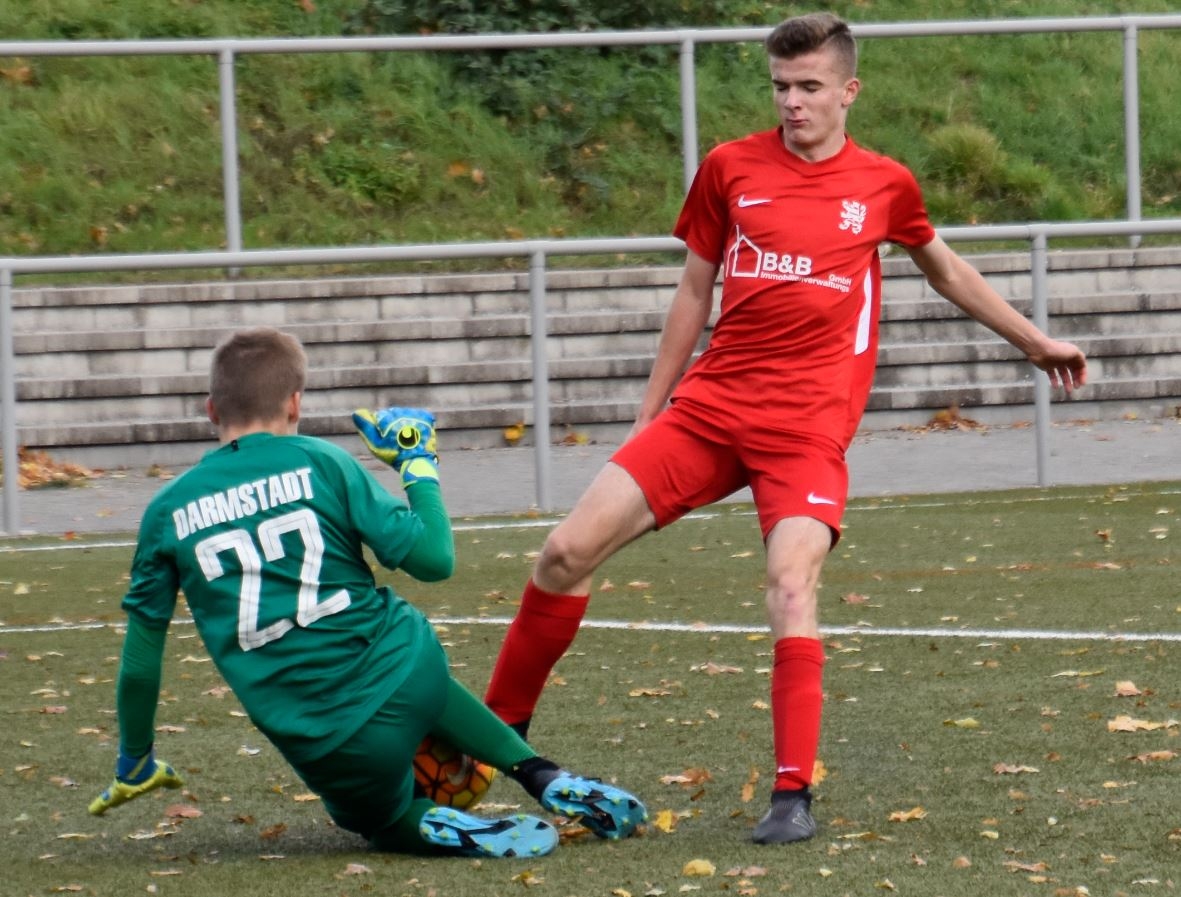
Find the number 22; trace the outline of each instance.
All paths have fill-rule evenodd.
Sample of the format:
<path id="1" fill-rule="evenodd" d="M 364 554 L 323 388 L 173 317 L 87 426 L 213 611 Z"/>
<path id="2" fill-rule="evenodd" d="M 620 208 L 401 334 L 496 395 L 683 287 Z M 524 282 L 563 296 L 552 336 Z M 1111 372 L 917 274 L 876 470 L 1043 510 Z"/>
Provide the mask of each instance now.
<path id="1" fill-rule="evenodd" d="M 238 641 L 243 651 L 250 651 L 280 638 L 297 625 L 304 627 L 321 618 L 346 609 L 352 600 L 344 588 L 321 602 L 319 575 L 325 548 L 317 517 L 311 510 L 305 508 L 262 522 L 256 530 L 262 550 L 261 556 L 250 534 L 245 529 L 234 529 L 218 533 L 203 540 L 195 546 L 196 556 L 207 579 L 212 582 L 226 573 L 218 555 L 230 550 L 237 555 L 241 570 L 238 618 Z M 258 627 L 264 561 L 274 561 L 286 556 L 281 536 L 296 531 L 302 539 L 304 552 L 300 573 L 298 608 L 295 619 L 283 618 L 262 629 Z"/>

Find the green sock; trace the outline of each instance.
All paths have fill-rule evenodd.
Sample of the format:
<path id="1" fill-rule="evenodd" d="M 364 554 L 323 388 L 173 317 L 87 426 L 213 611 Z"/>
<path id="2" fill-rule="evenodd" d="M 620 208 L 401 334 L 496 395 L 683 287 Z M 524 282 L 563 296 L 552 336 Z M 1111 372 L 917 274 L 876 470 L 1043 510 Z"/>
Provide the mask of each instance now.
<path id="1" fill-rule="evenodd" d="M 522 762 L 536 756 L 536 752 L 511 728 L 501 720 L 481 701 L 456 680 L 451 679 L 445 710 L 432 728 L 432 732 L 465 753 L 506 773 Z"/>

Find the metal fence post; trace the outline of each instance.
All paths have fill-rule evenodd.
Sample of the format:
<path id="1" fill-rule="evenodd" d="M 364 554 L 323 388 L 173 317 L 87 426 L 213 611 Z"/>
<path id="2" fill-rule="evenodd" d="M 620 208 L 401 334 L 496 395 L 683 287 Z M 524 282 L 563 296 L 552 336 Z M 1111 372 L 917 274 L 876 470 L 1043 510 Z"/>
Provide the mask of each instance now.
<path id="1" fill-rule="evenodd" d="M 220 122 L 222 147 L 224 211 L 227 249 L 232 252 L 240 251 L 242 247 L 237 135 L 237 123 L 235 87 L 235 57 L 232 48 L 226 47 L 220 51 L 218 59 L 219 70 Z"/>
<path id="2" fill-rule="evenodd" d="M 1048 457 L 1048 447 L 1051 409 L 1050 404 L 1050 384 L 1047 375 L 1035 368 L 1034 375 L 1035 424 L 1037 482 L 1040 487 L 1049 486 Z M 1048 332 L 1048 307 L 1047 236 L 1044 230 L 1036 229 L 1033 237 L 1031 251 L 1031 277 L 1032 281 L 1033 323 L 1044 332 Z"/>
<path id="3" fill-rule="evenodd" d="M 538 508 L 543 511 L 551 511 L 551 479 L 549 389 L 547 346 L 546 253 L 539 250 L 530 254 L 529 288 L 531 316 L 532 386 L 533 387 L 536 493 Z"/>
<path id="4" fill-rule="evenodd" d="M 1127 218 L 1132 221 L 1140 221 L 1142 214 L 1139 106 L 1138 63 L 1138 29 L 1134 23 L 1129 23 L 1124 27 L 1123 40 L 1123 92 L 1125 127 L 1125 153 Z M 1128 244 L 1133 248 L 1139 246 L 1142 238 L 1138 235 L 1131 235 Z"/>
<path id="5" fill-rule="evenodd" d="M 13 273 L 10 268 L 2 268 L 0 272 L 0 418 L 2 422 L 2 434 L 0 438 L 0 456 L 3 460 L 4 469 L 3 482 L 3 530 L 9 535 L 17 535 L 19 531 L 19 477 L 20 467 L 16 435 L 16 408 L 13 318 L 12 303 Z"/>
<path id="6" fill-rule="evenodd" d="M 680 46 L 680 92 L 682 127 L 683 179 L 685 192 L 687 193 L 698 168 L 698 146 L 695 67 L 695 45 L 691 39 L 684 39 Z"/>

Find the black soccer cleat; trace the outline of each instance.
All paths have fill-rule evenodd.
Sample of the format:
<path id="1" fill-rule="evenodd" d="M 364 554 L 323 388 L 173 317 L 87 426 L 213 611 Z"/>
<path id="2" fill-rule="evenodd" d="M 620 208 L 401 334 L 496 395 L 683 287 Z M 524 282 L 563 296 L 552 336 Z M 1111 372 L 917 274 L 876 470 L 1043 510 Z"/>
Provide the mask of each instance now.
<path id="1" fill-rule="evenodd" d="M 753 829 L 752 840 L 759 844 L 776 844 L 787 843 L 809 839 L 816 834 L 817 825 L 810 811 L 812 796 L 808 788 L 796 790 L 780 790 L 772 792 L 770 809 Z"/>

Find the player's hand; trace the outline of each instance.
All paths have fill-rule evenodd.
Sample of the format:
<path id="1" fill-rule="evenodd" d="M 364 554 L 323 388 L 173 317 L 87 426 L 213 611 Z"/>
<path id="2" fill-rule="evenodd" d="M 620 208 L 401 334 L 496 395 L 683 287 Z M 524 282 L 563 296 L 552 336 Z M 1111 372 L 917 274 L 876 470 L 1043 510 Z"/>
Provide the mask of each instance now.
<path id="1" fill-rule="evenodd" d="M 421 481 L 438 481 L 438 460 L 436 448 L 435 417 L 429 410 L 413 408 L 393 407 L 374 412 L 364 408 L 353 412 L 352 419 L 361 437 L 373 455 L 399 472 L 404 488 Z"/>
<path id="2" fill-rule="evenodd" d="M 1074 389 L 1085 385 L 1087 373 L 1086 357 L 1080 348 L 1069 342 L 1051 340 L 1046 348 L 1029 356 L 1031 362 L 1037 367 L 1047 373 L 1052 386 L 1056 388 L 1061 387 L 1068 395 Z"/>
<path id="3" fill-rule="evenodd" d="M 121 750 L 116 766 L 116 776 L 111 784 L 88 805 L 90 814 L 98 816 L 113 808 L 161 787 L 175 789 L 183 786 L 183 781 L 170 764 L 156 760 L 154 750 L 139 758 L 126 756 Z"/>

